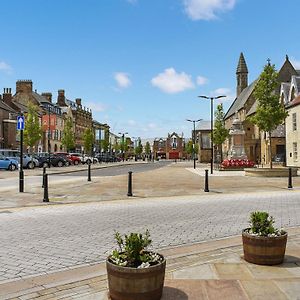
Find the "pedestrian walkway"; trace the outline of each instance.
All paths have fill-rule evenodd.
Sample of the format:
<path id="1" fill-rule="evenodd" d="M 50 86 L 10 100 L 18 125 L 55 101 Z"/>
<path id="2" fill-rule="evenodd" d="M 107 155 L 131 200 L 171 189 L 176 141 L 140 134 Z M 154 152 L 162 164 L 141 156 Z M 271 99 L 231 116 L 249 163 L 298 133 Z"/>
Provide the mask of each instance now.
<path id="1" fill-rule="evenodd" d="M 283 264 L 276 266 L 261 266 L 248 263 L 243 259 L 241 236 L 233 237 L 186 246 L 160 250 L 167 260 L 166 276 L 162 300 L 182 300 L 221 299 L 225 300 L 238 299 L 300 299 L 300 227 L 288 229 L 289 235 L 285 259 Z M 107 284 L 105 263 L 93 265 L 35 277 L 30 277 L 17 281 L 6 283 L 0 285 L 0 299 L 7 299 L 24 300 L 35 299 L 39 300 L 46 299 L 80 299 L 87 300 L 100 299 L 104 300 L 109 299 L 107 295 Z"/>

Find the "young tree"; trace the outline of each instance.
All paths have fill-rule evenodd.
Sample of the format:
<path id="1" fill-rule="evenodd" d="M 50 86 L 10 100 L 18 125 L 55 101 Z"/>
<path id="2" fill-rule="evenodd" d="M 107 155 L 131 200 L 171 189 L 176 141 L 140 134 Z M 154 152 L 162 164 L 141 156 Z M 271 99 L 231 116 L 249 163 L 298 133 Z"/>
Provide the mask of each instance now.
<path id="1" fill-rule="evenodd" d="M 224 117 L 225 116 L 222 103 L 220 103 L 219 105 L 218 103 L 215 113 L 215 120 L 213 134 L 213 142 L 215 146 L 216 144 L 219 154 L 220 152 L 221 157 L 221 161 L 223 161 L 223 158 L 222 145 L 229 136 L 229 130 L 225 128 L 225 124 Z"/>
<path id="2" fill-rule="evenodd" d="M 91 155 L 94 139 L 94 134 L 91 128 L 87 128 L 84 133 L 83 136 L 83 140 L 85 153 L 87 153 Z"/>
<path id="3" fill-rule="evenodd" d="M 280 103 L 280 97 L 277 91 L 279 85 L 278 78 L 278 74 L 275 68 L 275 64 L 271 65 L 269 61 L 264 67 L 264 69 L 259 78 L 254 90 L 254 96 L 258 102 L 257 110 L 254 116 L 249 118 L 251 122 L 257 125 L 259 129 L 267 133 L 269 138 L 269 151 L 270 167 L 272 170 L 272 160 L 271 137 L 271 132 L 279 125 L 283 123 L 288 114 L 285 110 L 284 105 Z"/>
<path id="4" fill-rule="evenodd" d="M 62 143 L 66 148 L 67 152 L 75 148 L 75 137 L 73 129 L 73 125 L 72 118 L 70 117 L 68 117 L 65 122 L 63 132 Z"/>
<path id="5" fill-rule="evenodd" d="M 142 145 L 140 137 L 138 140 L 138 144 L 135 149 L 135 155 L 140 156 L 143 150 L 143 146 Z"/>
<path id="6" fill-rule="evenodd" d="M 151 151 L 151 147 L 149 142 L 147 141 L 145 145 L 145 151 L 146 155 L 149 155 Z"/>
<path id="7" fill-rule="evenodd" d="M 189 159 L 192 157 L 193 153 L 193 140 L 189 140 L 187 144 L 186 142 L 185 149 L 186 153 L 189 155 Z"/>
<path id="8" fill-rule="evenodd" d="M 28 104 L 28 112 L 26 116 L 26 125 L 24 129 L 24 144 L 30 147 L 30 151 L 31 153 L 32 149 L 41 138 L 42 136 L 42 129 L 40 125 L 38 114 L 38 107 L 30 102 Z"/>

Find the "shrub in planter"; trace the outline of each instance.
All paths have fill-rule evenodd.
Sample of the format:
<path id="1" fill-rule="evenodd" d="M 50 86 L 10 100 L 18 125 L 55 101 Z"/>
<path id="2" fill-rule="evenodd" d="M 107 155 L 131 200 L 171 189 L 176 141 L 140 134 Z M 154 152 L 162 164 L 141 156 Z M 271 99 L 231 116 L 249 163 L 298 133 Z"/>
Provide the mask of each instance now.
<path id="1" fill-rule="evenodd" d="M 136 300 L 157 300 L 161 298 L 163 289 L 166 262 L 164 258 L 161 254 L 146 250 L 152 243 L 148 229 L 144 234 L 138 233 L 131 233 L 122 237 L 117 231 L 115 234 L 115 238 L 118 246 L 107 259 L 106 263 L 110 297 L 114 300 L 123 300 L 127 299 Z"/>
<path id="2" fill-rule="evenodd" d="M 249 262 L 257 264 L 266 265 L 273 265 L 282 263 L 284 258 L 287 240 L 287 232 L 278 229 L 273 226 L 274 222 L 274 218 L 266 212 L 255 211 L 251 213 L 249 222 L 251 227 L 243 230 L 242 234 L 244 255 L 244 259 Z"/>

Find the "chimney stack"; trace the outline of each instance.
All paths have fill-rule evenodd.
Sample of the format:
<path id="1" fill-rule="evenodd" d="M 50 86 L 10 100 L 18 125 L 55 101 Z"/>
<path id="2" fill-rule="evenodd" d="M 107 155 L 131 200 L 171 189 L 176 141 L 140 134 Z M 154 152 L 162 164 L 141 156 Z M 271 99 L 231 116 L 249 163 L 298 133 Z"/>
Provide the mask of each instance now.
<path id="1" fill-rule="evenodd" d="M 81 98 L 76 98 L 75 101 L 77 105 L 77 106 L 81 108 L 82 104 L 81 106 Z"/>
<path id="2" fill-rule="evenodd" d="M 48 92 L 44 92 L 46 93 L 42 93 L 41 95 L 46 98 L 48 102 L 52 103 L 52 93 Z"/>
<path id="3" fill-rule="evenodd" d="M 11 88 L 4 88 L 3 98 L 3 102 L 10 106 L 11 108 L 12 106 L 12 99 Z"/>
<path id="4" fill-rule="evenodd" d="M 32 91 L 33 84 L 31 80 L 18 80 L 16 83 L 16 93 L 22 92 L 27 93 L 31 93 Z"/>
<path id="5" fill-rule="evenodd" d="M 67 106 L 65 100 L 65 92 L 62 88 L 61 90 L 58 90 L 58 94 L 57 103 L 59 106 Z"/>

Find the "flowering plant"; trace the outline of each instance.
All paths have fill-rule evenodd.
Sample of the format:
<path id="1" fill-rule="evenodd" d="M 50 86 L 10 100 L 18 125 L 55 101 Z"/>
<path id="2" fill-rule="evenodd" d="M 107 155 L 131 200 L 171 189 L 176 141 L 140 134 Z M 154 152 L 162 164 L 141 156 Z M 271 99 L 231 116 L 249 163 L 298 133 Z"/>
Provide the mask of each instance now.
<path id="1" fill-rule="evenodd" d="M 251 213 L 249 222 L 251 227 L 247 230 L 248 233 L 253 235 L 262 236 L 280 236 L 286 233 L 283 229 L 279 229 L 274 227 L 273 225 L 275 221 L 273 217 L 268 214 L 267 212 L 260 211 L 256 211 Z"/>
<path id="2" fill-rule="evenodd" d="M 223 168 L 231 168 L 229 167 L 240 168 L 253 167 L 255 165 L 253 161 L 246 159 L 225 159 L 221 164 Z"/>
<path id="3" fill-rule="evenodd" d="M 110 261 L 115 264 L 121 266 L 137 268 L 146 268 L 159 263 L 163 261 L 163 257 L 159 254 L 151 251 L 147 251 L 146 248 L 151 245 L 152 242 L 150 238 L 150 234 L 148 228 L 144 234 L 138 233 L 130 233 L 130 235 L 124 235 L 123 239 L 119 232 L 115 232 L 115 238 L 119 248 L 114 250 L 113 251 L 109 258 Z"/>

